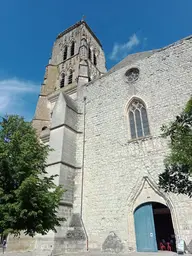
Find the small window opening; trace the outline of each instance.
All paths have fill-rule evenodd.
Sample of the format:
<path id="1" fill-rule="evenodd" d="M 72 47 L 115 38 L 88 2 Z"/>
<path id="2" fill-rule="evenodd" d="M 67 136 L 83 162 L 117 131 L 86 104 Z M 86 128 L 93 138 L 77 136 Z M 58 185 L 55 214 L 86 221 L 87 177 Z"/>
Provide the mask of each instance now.
<path id="1" fill-rule="evenodd" d="M 42 129 L 42 131 L 47 130 L 49 128 L 46 126 L 45 125 Z"/>
<path id="2" fill-rule="evenodd" d="M 89 47 L 88 54 L 88 59 L 91 60 L 91 49 Z"/>
<path id="3" fill-rule="evenodd" d="M 67 54 L 68 48 L 69 47 L 65 46 L 63 56 L 63 60 L 64 62 L 67 58 Z"/>
<path id="4" fill-rule="evenodd" d="M 60 84 L 60 88 L 63 88 L 65 84 L 65 75 L 63 73 L 61 79 Z"/>
<path id="5" fill-rule="evenodd" d="M 71 47 L 71 56 L 73 56 L 75 51 L 75 42 L 72 42 Z"/>
<path id="6" fill-rule="evenodd" d="M 68 84 L 71 84 L 73 80 L 73 73 L 71 69 L 70 74 L 68 78 Z"/>
<path id="7" fill-rule="evenodd" d="M 94 60 L 94 64 L 96 67 L 97 63 L 97 59 L 95 54 L 95 52 L 93 56 Z"/>

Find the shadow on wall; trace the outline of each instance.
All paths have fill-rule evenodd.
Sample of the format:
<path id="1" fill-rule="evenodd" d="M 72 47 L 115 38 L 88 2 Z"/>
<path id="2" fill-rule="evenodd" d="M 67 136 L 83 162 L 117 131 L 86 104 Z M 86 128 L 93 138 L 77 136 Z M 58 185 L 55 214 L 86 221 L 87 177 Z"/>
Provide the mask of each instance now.
<path id="1" fill-rule="evenodd" d="M 119 237 L 113 232 L 110 232 L 103 244 L 102 247 L 102 251 L 107 252 L 113 252 L 118 253 L 122 252 L 123 248 L 123 244 Z"/>
<path id="2" fill-rule="evenodd" d="M 191 240 L 187 247 L 188 252 L 192 254 L 192 240 Z"/>

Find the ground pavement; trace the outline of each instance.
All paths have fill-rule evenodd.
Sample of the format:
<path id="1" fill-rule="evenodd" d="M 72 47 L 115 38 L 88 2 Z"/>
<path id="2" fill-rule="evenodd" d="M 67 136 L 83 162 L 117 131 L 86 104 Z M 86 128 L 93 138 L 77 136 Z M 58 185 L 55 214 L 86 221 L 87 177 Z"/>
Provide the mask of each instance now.
<path id="1" fill-rule="evenodd" d="M 57 254 L 51 255 L 44 255 L 47 256 L 64 256 L 62 255 L 71 256 L 177 256 L 178 254 L 173 252 L 161 251 L 160 251 L 156 253 L 147 252 L 145 253 L 134 252 L 123 254 L 110 253 L 96 252 L 90 253 L 92 252 L 88 252 L 82 253 L 84 252 L 78 253 L 65 253 L 61 255 L 62 254 L 55 255 Z M 1 251 L 0 254 L 0 255 L 9 256 L 38 256 L 40 255 L 35 255 L 31 252 L 5 252 L 4 255 Z M 192 256 L 192 254 L 184 254 L 184 256 Z"/>

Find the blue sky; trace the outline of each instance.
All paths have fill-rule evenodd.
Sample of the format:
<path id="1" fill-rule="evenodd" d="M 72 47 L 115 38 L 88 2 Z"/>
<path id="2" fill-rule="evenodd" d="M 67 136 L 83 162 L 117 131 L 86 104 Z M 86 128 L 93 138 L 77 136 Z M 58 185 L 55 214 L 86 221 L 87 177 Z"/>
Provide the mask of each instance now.
<path id="1" fill-rule="evenodd" d="M 159 1 L 155 0 L 99 0 L 95 1 L 85 0 L 84 1 L 78 0 L 69 1 L 63 0 L 1 0 L 0 7 L 1 12 L 0 19 L 0 30 L 1 34 L 0 47 L 0 116 L 6 113 L 23 115 L 29 120 L 33 117 L 41 83 L 44 75 L 45 67 L 51 54 L 52 46 L 57 34 L 77 22 L 85 15 L 87 22 L 100 40 L 103 46 L 106 55 L 107 67 L 111 67 L 128 54 L 140 51 L 144 51 L 152 49 L 160 48 L 189 35 L 192 34 L 191 18 L 192 6 L 192 0 L 163 0 Z"/>

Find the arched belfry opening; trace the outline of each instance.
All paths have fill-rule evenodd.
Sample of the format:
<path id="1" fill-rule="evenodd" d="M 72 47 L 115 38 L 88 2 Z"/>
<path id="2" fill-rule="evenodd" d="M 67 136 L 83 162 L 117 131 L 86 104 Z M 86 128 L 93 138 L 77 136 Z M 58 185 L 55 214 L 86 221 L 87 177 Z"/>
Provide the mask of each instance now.
<path id="1" fill-rule="evenodd" d="M 172 220 L 170 209 L 165 205 L 161 203 L 155 202 L 148 202 L 137 207 L 134 212 L 134 219 L 135 227 L 136 241 L 137 251 L 142 252 L 155 252 L 159 250 L 170 251 L 176 251 L 176 247 L 175 236 Z"/>

